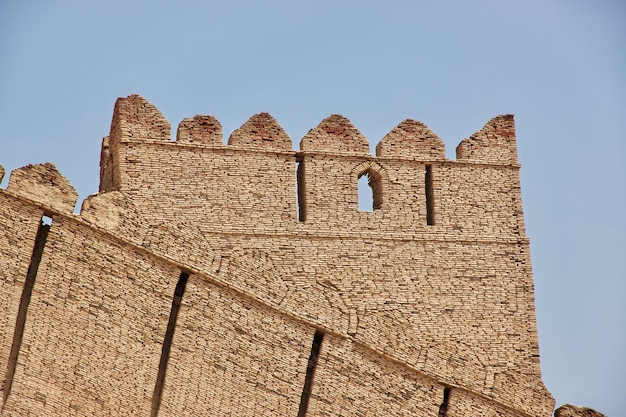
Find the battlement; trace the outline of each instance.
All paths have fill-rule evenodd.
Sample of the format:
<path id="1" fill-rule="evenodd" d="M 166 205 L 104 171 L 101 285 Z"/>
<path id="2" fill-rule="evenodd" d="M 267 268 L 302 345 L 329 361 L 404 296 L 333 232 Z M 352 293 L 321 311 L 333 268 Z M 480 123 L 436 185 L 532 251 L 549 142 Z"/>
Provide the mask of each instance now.
<path id="1" fill-rule="evenodd" d="M 170 124 L 157 108 L 138 94 L 116 100 L 109 138 L 114 142 L 138 140 L 170 141 Z M 515 131 L 513 115 L 502 115 L 492 119 L 480 130 L 461 142 L 457 148 L 457 161 L 501 165 L 517 165 Z M 445 146 L 438 136 L 421 122 L 407 119 L 391 130 L 376 147 L 376 156 L 428 161 L 445 160 Z M 325 119 L 307 133 L 300 141 L 300 151 L 328 153 L 370 155 L 369 142 L 347 118 L 334 114 Z M 291 140 L 274 118 L 267 113 L 260 113 L 252 117 L 230 135 L 227 146 L 255 148 L 269 150 L 288 151 L 292 149 Z M 180 121 L 175 142 L 183 144 L 199 144 L 220 147 L 223 143 L 221 123 L 212 116 L 197 116 Z"/>
<path id="2" fill-rule="evenodd" d="M 266 113 L 257 114 L 232 133 L 224 146 L 220 122 L 211 116 L 197 116 L 183 120 L 177 130 L 177 140 L 173 141 L 166 135 L 170 125 L 157 109 L 140 96 L 131 96 L 117 101 L 109 136 L 103 140 L 100 190 L 130 193 L 148 213 L 163 220 L 171 216 L 220 228 L 229 217 L 244 230 L 260 232 L 326 231 L 365 232 L 374 228 L 377 232 L 412 234 L 416 233 L 459 234 L 518 239 L 524 237 L 520 200 L 517 157 L 513 117 L 509 115 L 493 118 L 481 130 L 458 144 L 456 161 L 446 160 L 443 142 L 423 123 L 406 119 L 387 134 L 376 147 L 376 157 L 370 154 L 368 141 L 348 119 L 338 115 L 330 115 L 301 139 L 299 152 L 291 149 L 291 140 L 274 118 Z M 373 196 L 373 213 L 359 212 L 358 179 L 364 175 L 368 176 Z M 194 207 L 202 208 L 201 213 L 190 213 Z M 159 213 L 162 207 L 168 207 L 167 213 Z"/>
<path id="3" fill-rule="evenodd" d="M 442 140 L 421 122 L 407 119 L 391 130 L 370 154 L 368 141 L 346 117 L 331 115 L 301 138 L 299 151 L 275 119 L 265 112 L 253 116 L 224 142 L 221 123 L 211 115 L 186 118 L 178 125 L 175 142 L 170 138 L 171 125 L 155 107 L 136 94 L 116 101 L 110 133 L 102 142 L 100 192 L 83 200 L 79 216 L 73 214 L 77 193 L 52 164 L 31 165 L 12 171 L 7 189 L 0 192 L 0 369 L 5 369 L 0 414 L 67 415 L 330 415 L 363 414 L 399 416 L 464 415 L 549 416 L 555 403 L 541 381 L 529 244 L 524 232 L 513 116 L 498 116 L 457 146 L 457 160 L 447 160 Z M 372 212 L 359 211 L 358 179 L 367 175 L 372 192 Z"/>

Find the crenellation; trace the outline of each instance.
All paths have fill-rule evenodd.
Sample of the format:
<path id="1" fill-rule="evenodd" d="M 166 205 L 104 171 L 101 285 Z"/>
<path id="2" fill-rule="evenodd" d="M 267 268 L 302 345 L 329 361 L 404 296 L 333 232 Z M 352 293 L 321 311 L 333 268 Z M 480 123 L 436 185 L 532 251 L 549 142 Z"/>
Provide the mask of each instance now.
<path id="1" fill-rule="evenodd" d="M 393 129 L 380 141 L 376 147 L 376 156 L 381 157 L 393 157 L 414 158 L 415 160 L 430 161 L 428 162 L 446 160 L 445 153 L 445 145 L 437 135 L 424 124 L 422 122 L 409 119 L 405 119 Z"/>
<path id="2" fill-rule="evenodd" d="M 148 224 L 134 204 L 132 200 L 122 193 L 118 191 L 111 191 L 91 195 L 84 200 L 81 207 L 80 217 L 86 221 L 98 227 L 102 228 L 115 235 L 137 244 L 142 244 L 147 233 L 148 229 Z"/>
<path id="3" fill-rule="evenodd" d="M 171 125 L 156 107 L 140 96 L 135 94 L 125 98 L 119 98 L 116 102 L 112 119 L 110 133 L 111 141 L 114 142 L 131 139 L 139 140 L 144 139 L 171 141 Z"/>
<path id="4" fill-rule="evenodd" d="M 209 115 L 197 115 L 192 118 L 184 118 L 179 124 L 177 129 L 176 142 L 183 143 L 187 143 L 202 144 L 212 146 L 221 146 L 223 142 L 222 124 L 214 117 Z"/>
<path id="5" fill-rule="evenodd" d="M 467 161 L 509 165 L 518 163 L 517 150 L 515 133 L 514 116 L 509 114 L 498 116 L 492 119 L 479 131 L 473 134 L 468 138 L 463 140 L 456 148 L 456 155 L 457 161 Z"/>
<path id="6" fill-rule="evenodd" d="M 135 94 L 116 102 L 110 135 L 102 140 L 100 192 L 84 199 L 79 217 L 73 214 L 72 187 L 50 163 L 13 171 L 7 190 L 0 190 L 0 314 L 0 365 L 7 369 L 18 307 L 37 230 L 44 212 L 54 217 L 33 288 L 11 390 L 0 415 L 250 415 L 437 415 L 446 397 L 446 416 L 469 414 L 521 417 L 549 416 L 555 403 L 541 380 L 529 243 L 524 231 L 513 117 L 498 116 L 457 147 L 457 161 L 446 160 L 442 141 L 421 122 L 406 119 L 385 136 L 372 157 L 366 138 L 343 116 L 331 115 L 303 137 L 300 151 L 293 151 L 290 138 L 268 112 L 254 115 L 222 144 L 221 124 L 214 117 L 198 115 L 180 122 L 176 141 L 169 140 L 169 123 L 154 106 Z M 357 181 L 366 174 L 373 191 L 373 211 L 360 212 Z M 178 291 L 184 275 L 185 291 Z"/>
<path id="7" fill-rule="evenodd" d="M 370 150 L 368 141 L 358 129 L 346 118 L 340 115 L 334 114 L 325 119 L 316 127 L 310 130 L 300 141 L 300 151 L 314 152 L 318 151 L 370 155 Z"/>
<path id="8" fill-rule="evenodd" d="M 288 151 L 292 150 L 292 141 L 275 119 L 268 113 L 260 113 L 253 116 L 240 127 L 231 134 L 228 141 L 229 146 L 247 147 L 246 146 L 265 149 L 273 149 L 283 151 Z"/>
<path id="9" fill-rule="evenodd" d="M 44 163 L 46 164 L 29 165 L 12 171 L 9 180 L 7 191 L 37 202 L 45 206 L 61 212 L 72 213 L 76 204 L 78 198 L 78 194 L 71 184 L 64 176 L 60 174 L 55 165 L 51 163 Z"/>

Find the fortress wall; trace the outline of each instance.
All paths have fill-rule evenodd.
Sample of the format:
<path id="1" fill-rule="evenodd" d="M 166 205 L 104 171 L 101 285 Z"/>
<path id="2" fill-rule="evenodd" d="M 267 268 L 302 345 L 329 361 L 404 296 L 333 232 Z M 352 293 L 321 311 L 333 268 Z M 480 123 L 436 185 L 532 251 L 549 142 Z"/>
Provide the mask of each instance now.
<path id="1" fill-rule="evenodd" d="M 493 417 L 524 417 L 527 415 L 522 413 L 492 402 L 486 399 L 461 390 L 452 389 L 450 392 L 449 401 L 445 416 L 448 417 L 463 417 L 470 416 Z"/>
<path id="2" fill-rule="evenodd" d="M 436 233 L 440 236 L 445 234 L 452 239 L 523 237 L 524 233 L 518 170 L 516 166 L 430 161 L 420 161 L 320 154 L 316 155 L 305 153 L 301 163 L 306 197 L 306 219 L 300 230 L 369 231 L 374 238 L 389 233 Z M 360 212 L 357 183 L 358 174 L 369 168 L 381 172 L 380 191 L 381 207 L 370 212 Z M 426 166 L 429 166 L 432 178 L 432 192 L 429 204 L 426 197 Z M 434 212 L 431 226 L 427 218 L 427 203 Z"/>
<path id="3" fill-rule="evenodd" d="M 303 153 L 298 157 L 301 173 L 299 182 L 301 188 L 300 207 L 307 213 L 303 221 L 298 221 L 296 171 L 296 154 L 288 152 L 266 152 L 247 148 L 217 147 L 127 140 L 119 145 L 120 158 L 124 167 L 120 190 L 140 208 L 147 221 L 156 224 L 173 218 L 193 223 L 213 226 L 213 230 L 267 233 L 271 232 L 332 231 L 338 232 L 371 231 L 373 236 L 389 233 L 435 233 L 461 239 L 481 237 L 494 239 L 524 237 L 523 217 L 517 166 L 446 162 L 427 162 L 359 156 Z M 359 212 L 358 175 L 369 170 L 380 174 L 381 207 L 371 212 Z M 431 171 L 433 192 L 431 197 L 434 213 L 434 225 L 428 226 L 425 171 L 427 164 Z"/>
<path id="4" fill-rule="evenodd" d="M 160 415 L 223 416 L 236 414 L 242 416 L 297 416 L 314 330 L 256 302 L 209 282 L 197 275 L 191 275 L 187 284 L 177 322 L 160 411 Z"/>
<path id="5" fill-rule="evenodd" d="M 332 417 L 343 415 L 353 415 L 354 410 L 360 410 L 362 415 L 383 416 L 404 416 L 408 415 L 423 416 L 436 416 L 442 399 L 443 386 L 431 379 L 418 374 L 376 355 L 346 339 L 326 334 L 322 341 L 319 358 L 315 373 L 312 394 L 307 415 Z"/>
<path id="6" fill-rule="evenodd" d="M 209 148 L 172 143 L 164 144 L 154 144 L 143 142 L 126 142 L 120 144 L 120 159 L 124 161 L 124 172 L 120 189 L 131 198 L 150 222 L 156 224 L 176 219 L 198 224 L 209 224 L 219 229 L 228 228 L 231 223 L 244 230 L 270 231 L 283 224 L 296 222 L 295 177 L 295 156 L 291 153 L 266 153 L 243 149 L 237 150 L 225 147 Z"/>
<path id="7" fill-rule="evenodd" d="M 290 138 L 268 113 L 253 116 L 230 136 L 227 146 L 221 146 L 222 125 L 212 116 L 197 116 L 185 119 L 179 124 L 176 143 L 169 139 L 169 123 L 155 107 L 139 96 L 134 95 L 117 100 L 109 137 L 103 141 L 103 168 L 101 174 L 101 189 L 119 189 L 141 207 L 148 221 L 154 224 L 175 220 L 214 225 L 214 230 L 255 232 L 348 231 L 373 231 L 377 233 L 436 233 L 464 239 L 479 237 L 524 237 L 524 231 L 513 115 L 494 117 L 480 130 L 461 142 L 457 148 L 457 161 L 446 160 L 442 141 L 421 122 L 405 120 L 389 132 L 377 146 L 377 157 L 370 156 L 368 140 L 343 116 L 331 115 L 301 138 L 301 152 L 292 151 Z M 362 174 L 369 174 L 372 181 L 375 208 L 372 213 L 359 213 L 357 179 Z M 296 181 L 296 165 L 301 173 Z M 300 205 L 300 222 L 296 215 Z"/>
<path id="8" fill-rule="evenodd" d="M 302 172 L 300 180 L 304 201 L 299 203 L 305 207 L 306 217 L 299 227 L 300 230 L 345 232 L 352 231 L 377 230 L 372 234 L 388 232 L 406 232 L 422 228 L 426 225 L 424 210 L 423 193 L 416 192 L 416 188 L 423 187 L 424 180 L 402 183 L 402 174 L 412 176 L 413 172 L 407 173 L 406 169 L 379 164 L 371 156 L 345 155 L 303 152 L 299 168 Z M 360 175 L 368 175 L 375 179 L 373 183 L 376 189 L 376 204 L 381 205 L 370 212 L 359 212 L 358 180 Z M 397 204 L 402 200 L 402 216 L 398 217 L 399 208 Z"/>
<path id="9" fill-rule="evenodd" d="M 0 381 L 3 387 L 8 364 L 20 302 L 39 225 L 44 214 L 43 210 L 31 204 L 19 200 L 8 194 L 4 190 L 0 190 L 0 252 Z"/>
<path id="10" fill-rule="evenodd" d="M 456 233 L 458 237 L 473 236 L 479 237 L 488 236 L 493 238 L 506 237 L 525 237 L 519 180 L 518 166 L 488 165 L 468 163 L 446 163 L 439 165 L 433 165 L 436 223 L 442 229 Z"/>
<path id="11" fill-rule="evenodd" d="M 431 161 L 366 156 L 359 154 L 301 153 L 264 150 L 249 147 L 192 145 L 185 143 L 139 140 L 118 143 L 120 189 L 140 208 L 147 221 L 154 224 L 166 222 L 174 218 L 182 221 L 213 226 L 213 230 L 265 233 L 272 232 L 331 231 L 340 232 L 371 231 L 374 236 L 386 233 L 427 233 L 447 234 L 451 238 L 469 239 L 479 237 L 500 238 L 524 237 L 523 215 L 517 165 L 484 164 L 475 162 Z M 378 177 L 375 186 L 379 206 L 372 212 L 359 212 L 358 177 L 366 172 Z M 430 172 L 431 192 L 427 200 L 427 167 Z M 299 162 L 300 174 L 296 182 L 296 158 Z M 427 219 L 430 204 L 432 220 Z M 303 214 L 298 222 L 298 207 Z"/>
<path id="12" fill-rule="evenodd" d="M 101 233 L 62 216 L 55 216 L 50 230 L 30 303 L 20 355 L 11 393 L 1 415 L 148 415 L 173 293 L 180 271 Z"/>
<path id="13" fill-rule="evenodd" d="M 180 122 L 175 143 L 169 137 L 169 124 L 156 108 L 138 95 L 117 102 L 110 133 L 103 143 L 100 192 L 84 201 L 79 221 L 72 218 L 76 192 L 51 164 L 24 167 L 13 174 L 7 191 L 0 192 L 0 217 L 10 227 L 0 232 L 1 261 L 17 274 L 27 269 L 40 217 L 46 211 L 53 219 L 26 319 L 24 338 L 11 393 L 1 415 L 25 412 L 37 415 L 156 415 L 198 414 L 297 415 L 304 383 L 313 379 L 308 416 L 363 412 L 435 415 L 444 399 L 443 386 L 450 388 L 448 415 L 461 415 L 475 409 L 486 415 L 550 415 L 554 402 L 541 380 L 529 249 L 523 226 L 513 116 L 498 116 L 457 147 L 457 161 L 447 161 L 442 141 L 421 122 L 404 121 L 383 138 L 372 158 L 367 141 L 347 119 L 333 114 L 302 138 L 301 151 L 291 150 L 289 137 L 267 112 L 253 116 L 222 145 L 221 124 L 212 116 L 196 116 Z M 357 178 L 366 172 L 373 180 L 374 212 L 358 212 Z M 21 284 L 7 275 L 0 289 L 19 303 Z M 311 375 L 311 351 L 321 339 L 316 375 Z M 15 323 L 16 307 L 6 307 L 1 320 Z M 12 245 L 22 232 L 28 245 Z M 1 335 L 10 344 L 12 329 Z"/>
<path id="14" fill-rule="evenodd" d="M 542 384 L 538 361 L 536 332 L 528 329 L 528 323 L 534 323 L 533 291 L 527 269 L 528 244 L 506 243 L 387 240 L 376 242 L 357 237 L 287 237 L 215 236 L 206 239 L 214 243 L 217 252 L 229 254 L 228 246 L 236 248 L 232 256 L 251 248 L 267 254 L 266 266 L 255 271 L 254 259 L 242 257 L 242 261 L 219 270 L 218 279 L 289 314 L 346 337 L 351 336 L 357 341 L 452 386 L 458 386 L 496 398 L 506 404 L 520 406 L 520 392 L 529 397 L 545 399 L 528 405 L 529 409 L 541 414 L 550 398 Z M 525 380 L 524 384 L 501 384 L 497 382 L 509 374 Z M 282 288 L 268 295 L 263 288 Z"/>

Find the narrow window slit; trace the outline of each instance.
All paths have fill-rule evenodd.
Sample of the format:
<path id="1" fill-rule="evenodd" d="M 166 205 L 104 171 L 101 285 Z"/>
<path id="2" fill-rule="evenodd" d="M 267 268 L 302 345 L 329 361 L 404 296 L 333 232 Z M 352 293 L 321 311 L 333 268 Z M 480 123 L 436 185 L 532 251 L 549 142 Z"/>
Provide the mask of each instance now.
<path id="1" fill-rule="evenodd" d="M 444 388 L 443 398 L 443 402 L 440 406 L 439 410 L 438 417 L 445 417 L 448 409 L 450 396 L 451 388 L 447 387 Z"/>
<path id="2" fill-rule="evenodd" d="M 178 282 L 175 289 L 167 327 L 162 347 L 157 378 L 153 394 L 152 400 L 151 417 L 157 417 L 161 401 L 168 362 L 170 355 L 173 338 L 180 306 L 189 276 L 187 272 L 181 272 Z"/>
<path id="3" fill-rule="evenodd" d="M 296 164 L 296 187 L 297 209 L 298 221 L 302 222 L 306 221 L 306 192 L 305 183 L 304 164 L 301 159 L 297 159 Z"/>
<path id="4" fill-rule="evenodd" d="M 313 380 L 318 361 L 319 354 L 324 335 L 324 333 L 318 330 L 315 333 L 312 344 L 310 356 L 308 361 L 306 375 L 299 408 L 298 417 L 306 417 L 308 406 L 313 386 Z"/>
<path id="5" fill-rule="evenodd" d="M 426 208 L 426 215 L 427 225 L 435 225 L 434 195 L 433 180 L 432 165 L 425 165 L 425 186 Z"/>
<path id="6" fill-rule="evenodd" d="M 27 312 L 29 306 L 36 277 L 48 235 L 52 222 L 52 217 L 47 215 L 43 215 L 37 233 L 24 286 L 22 292 L 15 325 L 13 339 L 9 356 L 8 364 L 3 386 L 3 403 L 5 403 L 10 393 L 12 385 L 13 379 L 22 342 Z"/>

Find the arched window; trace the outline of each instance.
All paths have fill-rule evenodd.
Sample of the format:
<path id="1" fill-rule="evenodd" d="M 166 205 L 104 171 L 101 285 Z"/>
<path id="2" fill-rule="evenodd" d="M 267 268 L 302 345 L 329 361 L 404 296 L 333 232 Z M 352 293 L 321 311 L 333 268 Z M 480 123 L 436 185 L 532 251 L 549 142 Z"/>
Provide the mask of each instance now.
<path id="1" fill-rule="evenodd" d="M 379 172 L 370 167 L 358 175 L 358 205 L 359 211 L 367 212 L 381 209 L 382 205 L 382 178 Z"/>

